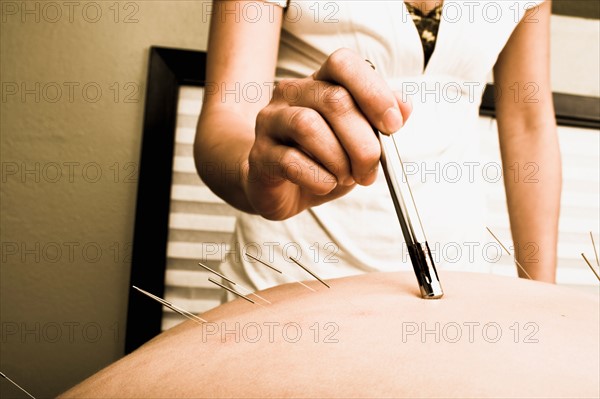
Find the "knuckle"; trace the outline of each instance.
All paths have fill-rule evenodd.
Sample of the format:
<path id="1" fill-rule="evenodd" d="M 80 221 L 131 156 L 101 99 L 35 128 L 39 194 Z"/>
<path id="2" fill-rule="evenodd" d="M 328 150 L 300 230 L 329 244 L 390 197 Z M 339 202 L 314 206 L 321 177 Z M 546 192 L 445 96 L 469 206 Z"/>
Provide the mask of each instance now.
<path id="1" fill-rule="evenodd" d="M 354 101 L 349 91 L 342 86 L 332 85 L 324 89 L 322 99 L 327 111 L 337 116 L 346 114 L 355 108 Z"/>
<path id="2" fill-rule="evenodd" d="M 342 48 L 335 51 L 330 55 L 326 61 L 328 68 L 332 68 L 332 70 L 336 70 L 342 73 L 347 72 L 352 70 L 356 62 L 357 56 L 351 49 Z"/>
<path id="3" fill-rule="evenodd" d="M 283 95 L 284 91 L 285 92 L 286 88 L 290 86 L 292 81 L 291 79 L 283 79 L 275 84 L 273 91 L 273 99 L 280 99 Z"/>
<path id="4" fill-rule="evenodd" d="M 256 117 L 255 124 L 255 133 L 257 137 L 263 136 L 268 131 L 268 127 L 273 116 L 273 113 L 270 106 L 267 106 L 259 111 Z"/>
<path id="5" fill-rule="evenodd" d="M 358 151 L 353 158 L 353 164 L 361 170 L 367 169 L 367 173 L 378 163 L 381 155 L 381 149 L 378 141 L 370 140 L 359 147 Z"/>
<path id="6" fill-rule="evenodd" d="M 267 149 L 263 140 L 256 140 L 252 146 L 248 155 L 248 159 L 250 164 L 256 166 L 261 165 L 265 160 L 265 154 L 268 154 L 268 147 Z"/>
<path id="7" fill-rule="evenodd" d="M 277 164 L 281 167 L 289 164 L 294 162 L 295 158 L 294 156 L 294 152 L 291 147 L 281 152 L 277 160 Z"/>
<path id="8" fill-rule="evenodd" d="M 253 145 L 249 153 L 248 158 L 249 164 L 252 168 L 252 166 L 257 166 L 260 158 L 260 155 L 256 145 Z"/>
<path id="9" fill-rule="evenodd" d="M 308 108 L 301 108 L 294 111 L 290 116 L 288 122 L 288 127 L 295 135 L 300 136 L 305 135 L 309 135 L 316 130 L 318 130 L 320 125 L 321 120 L 321 116 L 315 110 Z"/>
<path id="10" fill-rule="evenodd" d="M 300 163 L 298 156 L 298 151 L 291 147 L 281 152 L 276 163 L 276 167 L 278 168 L 279 174 L 285 177 L 290 177 L 290 171 L 294 171 L 298 168 Z"/>
<path id="11" fill-rule="evenodd" d="M 283 102 L 291 104 L 297 102 L 302 96 L 302 85 L 304 84 L 302 80 L 292 79 L 284 79 L 277 83 L 273 91 L 272 101 L 279 102 Z"/>
<path id="12" fill-rule="evenodd" d="M 324 165 L 331 173 L 338 177 L 344 178 L 351 175 L 351 166 L 348 160 L 345 156 L 340 156 L 334 161 L 328 163 Z"/>

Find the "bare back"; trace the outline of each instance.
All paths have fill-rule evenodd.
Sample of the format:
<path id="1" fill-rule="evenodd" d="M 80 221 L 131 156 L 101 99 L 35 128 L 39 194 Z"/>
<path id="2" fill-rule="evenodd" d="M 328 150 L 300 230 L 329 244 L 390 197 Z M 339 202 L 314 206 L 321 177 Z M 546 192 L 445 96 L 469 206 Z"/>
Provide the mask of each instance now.
<path id="1" fill-rule="evenodd" d="M 318 292 L 312 292 L 298 284 L 286 284 L 259 293 L 273 304 L 258 306 L 238 299 L 201 315 L 209 322 L 202 325 L 187 322 L 162 334 L 135 352 L 99 373 L 67 393 L 64 397 L 482 397 L 599 397 L 599 305 L 597 297 L 549 284 L 483 274 L 447 272 L 440 275 L 446 294 L 442 300 L 422 300 L 411 273 L 377 273 L 331 280 L 329 290 L 315 281 L 309 284 Z"/>

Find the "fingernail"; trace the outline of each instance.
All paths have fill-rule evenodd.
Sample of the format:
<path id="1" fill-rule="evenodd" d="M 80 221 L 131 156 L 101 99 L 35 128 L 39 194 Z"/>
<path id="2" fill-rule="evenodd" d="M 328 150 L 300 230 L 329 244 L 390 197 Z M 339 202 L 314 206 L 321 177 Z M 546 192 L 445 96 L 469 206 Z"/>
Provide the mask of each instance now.
<path id="1" fill-rule="evenodd" d="M 356 182 L 352 176 L 350 176 L 344 180 L 343 185 L 348 186 L 350 186 L 356 184 Z"/>
<path id="2" fill-rule="evenodd" d="M 403 123 L 402 115 L 399 110 L 394 107 L 390 107 L 390 108 L 386 110 L 382 119 L 382 124 L 387 129 L 386 133 L 390 134 L 395 132 L 401 128 Z"/>

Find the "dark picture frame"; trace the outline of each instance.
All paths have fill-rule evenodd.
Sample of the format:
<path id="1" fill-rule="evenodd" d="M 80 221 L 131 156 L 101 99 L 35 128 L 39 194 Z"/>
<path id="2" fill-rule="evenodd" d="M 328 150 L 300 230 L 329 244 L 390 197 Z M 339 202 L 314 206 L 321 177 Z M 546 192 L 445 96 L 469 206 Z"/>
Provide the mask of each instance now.
<path id="1" fill-rule="evenodd" d="M 139 175 L 130 283 L 164 298 L 169 215 L 178 96 L 180 86 L 205 86 L 205 75 L 206 53 L 201 51 L 160 47 L 150 47 Z M 131 352 L 161 332 L 162 306 L 130 288 L 126 329 L 125 353 Z M 558 125 L 600 129 L 600 98 L 554 93 L 554 100 Z M 487 86 L 480 110 L 480 115 L 495 116 L 493 86 Z"/>

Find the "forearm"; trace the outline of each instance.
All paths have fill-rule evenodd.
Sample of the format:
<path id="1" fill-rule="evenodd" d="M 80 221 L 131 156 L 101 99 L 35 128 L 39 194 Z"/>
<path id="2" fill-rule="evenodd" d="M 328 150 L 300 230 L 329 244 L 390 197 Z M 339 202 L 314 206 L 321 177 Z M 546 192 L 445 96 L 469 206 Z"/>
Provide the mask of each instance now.
<path id="1" fill-rule="evenodd" d="M 250 213 L 255 213 L 247 198 L 245 188 L 248 176 L 248 155 L 254 141 L 254 127 L 249 124 L 248 120 L 225 108 L 207 110 L 201 117 L 198 124 L 196 139 L 194 145 L 194 157 L 197 170 L 202 180 L 212 191 L 229 204 L 242 211 Z"/>
<path id="2" fill-rule="evenodd" d="M 525 134 L 512 136 L 502 142 L 504 177 L 511 229 L 516 259 L 526 270 L 528 275 L 533 279 L 550 282 L 555 282 L 556 260 L 556 250 L 558 234 L 558 224 L 562 178 L 560 153 L 554 123 L 548 123 L 541 126 L 533 127 Z M 526 277 L 524 272 L 519 268 L 519 276 Z"/>
<path id="3" fill-rule="evenodd" d="M 561 184 L 561 164 L 552 99 L 550 80 L 550 27 L 551 5 L 549 0 L 530 10 L 517 26 L 499 57 L 494 68 L 494 80 L 498 95 L 496 99 L 496 112 L 504 170 L 506 192 L 516 260 L 525 268 L 528 275 L 537 280 L 555 282 L 556 252 Z M 525 273 L 519 269 L 519 275 L 525 278 Z"/>
<path id="4" fill-rule="evenodd" d="M 274 78 L 279 40 L 283 17 L 282 7 L 260 1 L 252 2 L 250 9 L 258 13 L 256 17 L 244 18 L 247 1 L 215 0 L 212 8 L 206 63 L 206 87 L 202 110 L 198 124 L 194 150 L 195 163 L 200 177 L 214 193 L 233 206 L 245 212 L 255 213 L 244 188 L 248 181 L 248 155 L 255 139 L 255 127 L 256 117 L 260 110 L 268 104 L 271 94 L 270 88 Z M 247 101 L 240 88 L 253 88 L 259 86 L 262 90 L 257 98 Z"/>

